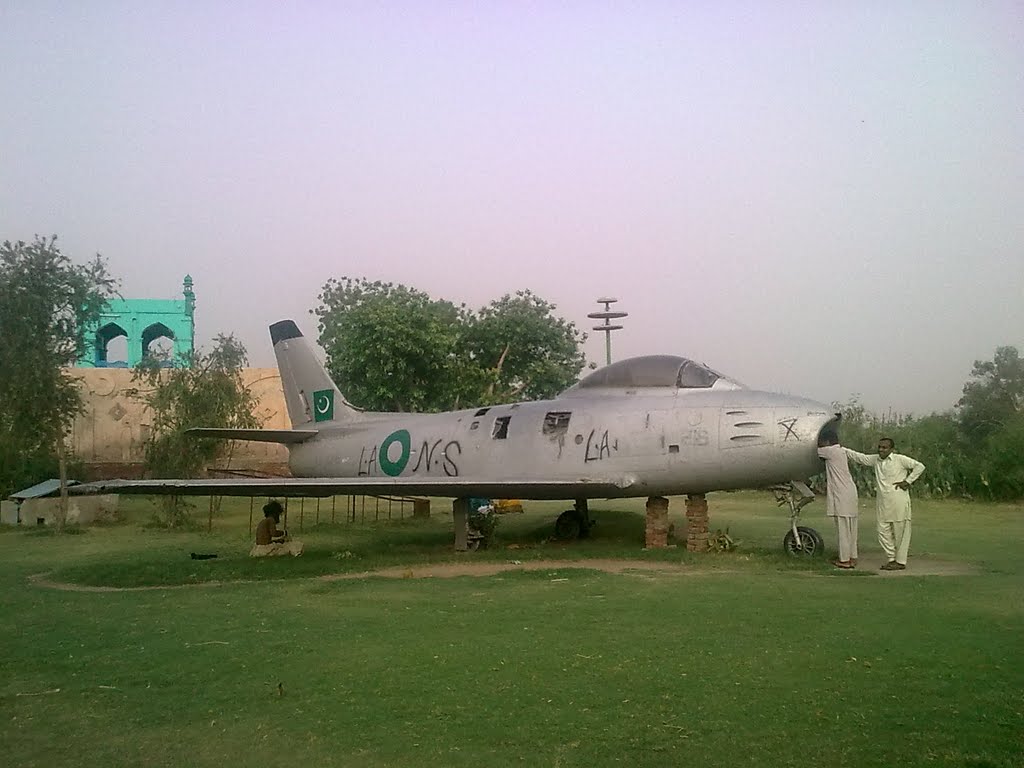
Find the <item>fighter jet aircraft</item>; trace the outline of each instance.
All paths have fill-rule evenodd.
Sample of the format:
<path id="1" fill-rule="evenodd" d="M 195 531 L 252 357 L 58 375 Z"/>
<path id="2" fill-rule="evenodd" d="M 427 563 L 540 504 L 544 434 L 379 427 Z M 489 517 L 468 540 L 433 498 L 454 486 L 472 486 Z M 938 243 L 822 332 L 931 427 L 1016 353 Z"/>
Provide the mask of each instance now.
<path id="1" fill-rule="evenodd" d="M 595 371 L 554 399 L 429 414 L 367 412 L 347 402 L 294 322 L 283 320 L 269 326 L 292 430 L 193 429 L 188 432 L 198 437 L 278 442 L 288 446 L 291 478 L 173 479 L 103 481 L 76 486 L 74 493 L 155 493 L 189 495 L 264 495 L 323 496 L 338 494 L 397 494 L 448 497 L 463 501 L 471 497 L 574 500 L 575 506 L 560 517 L 556 528 L 562 536 L 585 534 L 591 523 L 587 509 L 588 499 L 695 495 L 717 490 L 762 488 L 783 485 L 801 492 L 787 497 L 793 516 L 790 547 L 821 546 L 795 522 L 801 504 L 813 496 L 798 483 L 823 469 L 816 448 L 821 431 L 834 429 L 839 416 L 826 405 L 802 398 L 750 389 L 703 365 L 682 357 L 659 355 L 625 359 Z"/>

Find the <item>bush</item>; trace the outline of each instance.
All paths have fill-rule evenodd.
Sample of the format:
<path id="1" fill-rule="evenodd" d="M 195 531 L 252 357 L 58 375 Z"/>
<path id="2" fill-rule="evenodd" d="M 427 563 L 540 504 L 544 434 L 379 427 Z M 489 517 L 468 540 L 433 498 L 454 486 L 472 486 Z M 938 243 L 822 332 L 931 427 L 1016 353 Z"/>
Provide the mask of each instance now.
<path id="1" fill-rule="evenodd" d="M 927 468 L 915 487 L 917 493 L 937 498 L 980 498 L 988 500 L 1015 500 L 1024 498 L 1024 413 L 1011 417 L 983 438 L 972 436 L 969 426 L 953 410 L 922 417 L 892 415 L 881 417 L 868 413 L 855 398 L 844 404 L 833 404 L 842 415 L 840 430 L 842 445 L 866 453 L 873 453 L 880 437 L 892 437 L 897 451 L 921 461 Z M 859 493 L 872 497 L 875 493 L 873 470 L 867 467 L 850 465 Z"/>

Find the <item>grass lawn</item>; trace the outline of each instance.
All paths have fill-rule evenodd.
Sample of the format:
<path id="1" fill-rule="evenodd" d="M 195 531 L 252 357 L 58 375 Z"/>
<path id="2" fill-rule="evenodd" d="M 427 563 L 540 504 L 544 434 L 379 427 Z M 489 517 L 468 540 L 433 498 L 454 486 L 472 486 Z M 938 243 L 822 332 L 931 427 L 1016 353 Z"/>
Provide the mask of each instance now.
<path id="1" fill-rule="evenodd" d="M 308 549 L 300 559 L 249 560 L 248 501 L 228 500 L 210 532 L 162 532 L 145 526 L 151 510 L 144 499 L 127 503 L 125 522 L 60 536 L 34 530 L 0 532 L 0 741 L 5 766 L 506 766 L 684 765 L 703 766 L 1022 766 L 1024 760 L 1024 507 L 916 500 L 910 572 L 881 577 L 869 499 L 861 523 L 862 569 L 852 574 L 780 554 L 787 518 L 766 494 L 713 494 L 710 521 L 742 541 L 739 552 L 696 555 L 677 549 L 643 553 L 643 500 L 594 504 L 594 538 L 566 545 L 546 541 L 561 505 L 526 502 L 527 513 L 501 518 L 498 545 L 487 552 L 452 554 L 450 506 L 436 499 L 431 519 L 313 525 L 308 512 L 300 536 L 294 514 L 288 526 Z M 628 557 L 684 565 L 677 574 L 613 574 L 568 565 L 482 577 L 324 580 L 313 577 L 440 561 L 579 560 Z M 172 586 L 145 590 L 72 592 L 36 586 L 28 577 L 44 571 L 54 580 L 109 587 Z M 914 576 L 914 558 L 966 565 L 970 575 Z M 804 518 L 834 541 L 817 502 Z M 682 527 L 683 502 L 672 500 L 672 519 Z M 215 560 L 193 561 L 189 552 L 218 553 Z"/>

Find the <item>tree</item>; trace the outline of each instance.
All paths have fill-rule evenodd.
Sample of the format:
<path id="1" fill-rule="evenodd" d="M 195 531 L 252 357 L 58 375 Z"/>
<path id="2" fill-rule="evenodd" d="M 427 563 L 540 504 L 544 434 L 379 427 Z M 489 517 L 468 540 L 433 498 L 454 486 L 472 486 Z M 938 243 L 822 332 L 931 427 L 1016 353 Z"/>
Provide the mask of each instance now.
<path id="1" fill-rule="evenodd" d="M 0 498 L 22 486 L 54 475 L 58 448 L 84 404 L 77 384 L 66 371 L 85 350 L 84 328 L 98 320 L 103 307 L 116 291 L 116 281 L 109 276 L 104 260 L 98 255 L 86 265 L 75 264 L 57 247 L 57 237 L 37 237 L 30 243 L 5 241 L 0 248 Z"/>
<path id="2" fill-rule="evenodd" d="M 586 361 L 580 347 L 586 336 L 577 331 L 574 323 L 554 316 L 555 306 L 525 289 L 512 296 L 507 294 L 481 310 L 466 334 L 471 355 L 485 370 L 488 388 L 477 401 L 486 404 L 522 399 L 549 399 L 575 383 Z"/>
<path id="3" fill-rule="evenodd" d="M 972 455 L 974 459 L 974 470 L 972 477 L 976 484 L 975 493 L 992 499 L 1013 500 L 1024 498 L 1024 413 L 1019 413 L 1009 419 L 980 446 L 972 446 Z"/>
<path id="4" fill-rule="evenodd" d="M 321 304 L 314 312 L 319 317 L 320 343 L 327 352 L 327 366 L 333 378 L 349 400 L 363 408 L 384 411 L 436 411 L 451 407 L 466 390 L 467 353 L 463 349 L 462 337 L 468 315 L 466 310 L 449 302 L 432 300 L 427 294 L 402 285 L 344 277 L 328 280 L 319 297 Z"/>
<path id="5" fill-rule="evenodd" d="M 528 398 L 550 397 L 574 382 L 585 361 L 578 345 L 583 339 L 573 324 L 552 315 L 555 306 L 525 290 L 491 303 L 477 314 L 447 301 L 431 299 L 427 294 L 405 286 L 345 277 L 325 283 L 316 313 L 320 321 L 320 343 L 327 352 L 327 366 L 339 387 L 354 404 L 372 410 L 435 411 Z"/>
<path id="6" fill-rule="evenodd" d="M 194 427 L 236 428 L 258 428 L 261 424 L 255 413 L 255 398 L 242 382 L 241 371 L 247 364 L 245 347 L 232 336 L 217 335 L 212 351 L 206 354 L 198 352 L 186 356 L 181 367 L 165 368 L 157 358 L 147 358 L 134 370 L 133 379 L 149 388 L 139 396 L 152 412 L 152 425 L 144 447 L 147 471 L 154 477 L 195 477 L 204 469 L 224 456 L 229 448 L 229 441 L 186 437 L 185 430 Z M 170 528 L 187 522 L 187 511 L 177 498 L 169 496 L 164 505 L 165 522 Z"/>
<path id="7" fill-rule="evenodd" d="M 958 403 L 960 423 L 965 435 L 972 440 L 982 440 L 998 430 L 1024 411 L 1024 362 L 1015 346 L 1001 346 L 996 349 L 993 361 L 975 361 L 970 380 L 963 386 L 963 394 Z"/>

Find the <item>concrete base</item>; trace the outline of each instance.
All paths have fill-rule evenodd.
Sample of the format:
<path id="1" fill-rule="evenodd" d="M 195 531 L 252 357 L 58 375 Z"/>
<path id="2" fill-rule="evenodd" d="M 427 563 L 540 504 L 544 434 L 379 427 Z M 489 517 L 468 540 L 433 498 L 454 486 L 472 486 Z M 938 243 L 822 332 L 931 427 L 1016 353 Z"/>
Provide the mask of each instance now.
<path id="1" fill-rule="evenodd" d="M 19 512 L 20 503 L 10 500 L 0 501 L 0 524 L 11 525 L 16 525 L 20 523 Z"/>
<path id="2" fill-rule="evenodd" d="M 468 532 L 469 498 L 458 498 L 453 500 L 454 536 L 454 547 L 455 551 L 468 551 Z"/>
<path id="3" fill-rule="evenodd" d="M 413 518 L 430 518 L 430 500 L 422 498 L 413 498 Z"/>
<path id="4" fill-rule="evenodd" d="M 85 525 L 96 522 L 116 520 L 119 496 L 115 494 L 105 494 L 94 496 L 68 497 L 66 525 Z M 28 526 L 43 525 L 57 525 L 60 508 L 60 498 L 48 498 L 26 499 L 20 506 L 19 517 L 20 524 Z"/>

